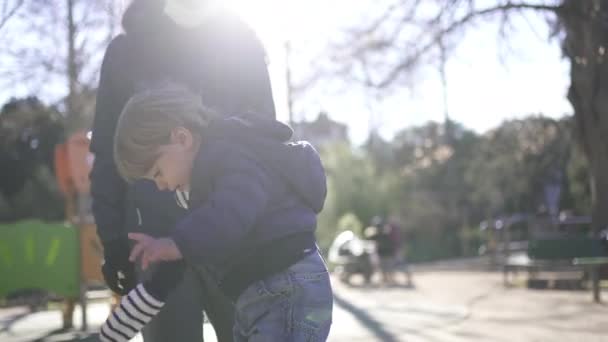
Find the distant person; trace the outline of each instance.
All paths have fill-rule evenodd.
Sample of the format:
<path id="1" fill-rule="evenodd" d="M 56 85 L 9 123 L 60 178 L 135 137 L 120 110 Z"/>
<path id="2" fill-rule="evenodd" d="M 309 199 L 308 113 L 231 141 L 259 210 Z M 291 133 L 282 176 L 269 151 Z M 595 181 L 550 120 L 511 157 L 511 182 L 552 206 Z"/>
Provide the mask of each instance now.
<path id="1" fill-rule="evenodd" d="M 394 282 L 394 277 L 397 271 L 404 271 L 406 278 L 406 286 L 410 287 L 414 287 L 412 274 L 408 263 L 407 258 L 405 247 L 405 243 L 402 230 L 396 219 L 391 219 L 387 225 L 390 229 L 389 230 L 389 235 L 395 249 L 394 254 L 394 260 L 392 261 L 393 275 L 393 280 Z"/>
<path id="2" fill-rule="evenodd" d="M 370 225 L 365 231 L 365 237 L 375 243 L 375 249 L 378 259 L 377 264 L 377 268 L 380 272 L 382 276 L 382 281 L 386 284 L 393 283 L 393 270 L 395 266 L 396 245 L 391 235 L 392 233 L 392 227 L 384 223 L 384 221 L 381 217 L 377 216 L 371 220 Z"/>
<path id="3" fill-rule="evenodd" d="M 319 156 L 309 143 L 286 143 L 294 133 L 290 128 L 274 120 L 236 117 L 212 120 L 215 116 L 211 110 L 202 106 L 200 97 L 182 87 L 167 85 L 135 95 L 130 99 L 118 121 L 114 147 L 116 164 L 122 177 L 129 181 L 145 178 L 154 181 L 159 190 L 181 190 L 189 193 L 189 214 L 179 221 L 168 237 L 154 238 L 142 233 L 128 235 L 137 242 L 130 256 L 132 261 L 140 258 L 143 270 L 153 263 L 160 263 L 151 278 L 130 291 L 100 330 L 103 341 L 127 341 L 161 310 L 167 297 L 179 282 L 182 272 L 172 263 L 183 258 L 189 266 L 209 268 L 219 281 L 220 288 L 235 304 L 234 341 L 326 341 L 331 324 L 333 299 L 328 271 L 315 243 L 316 216 L 322 209 L 326 195 L 326 178 Z"/>
<path id="4" fill-rule="evenodd" d="M 370 260 L 372 267 L 374 271 L 373 273 L 377 273 L 382 274 L 382 270 L 381 266 L 380 259 L 378 252 L 378 245 L 377 241 L 379 234 L 379 227 L 382 223 L 382 219 L 378 216 L 374 216 L 370 222 L 370 225 L 366 227 L 363 231 L 363 237 L 367 240 L 371 242 L 370 256 Z"/>

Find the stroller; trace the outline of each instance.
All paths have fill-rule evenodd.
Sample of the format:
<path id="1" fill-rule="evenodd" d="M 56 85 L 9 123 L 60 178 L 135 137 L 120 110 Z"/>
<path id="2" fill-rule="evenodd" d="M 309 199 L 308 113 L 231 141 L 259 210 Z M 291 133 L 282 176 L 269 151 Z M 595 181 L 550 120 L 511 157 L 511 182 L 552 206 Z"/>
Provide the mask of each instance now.
<path id="1" fill-rule="evenodd" d="M 335 266 L 334 272 L 343 283 L 350 284 L 351 277 L 355 274 L 362 274 L 366 284 L 370 283 L 374 270 L 372 262 L 372 258 L 374 245 L 357 237 L 352 231 L 347 230 L 342 232 L 336 236 L 329 250 L 328 258 L 329 262 Z"/>

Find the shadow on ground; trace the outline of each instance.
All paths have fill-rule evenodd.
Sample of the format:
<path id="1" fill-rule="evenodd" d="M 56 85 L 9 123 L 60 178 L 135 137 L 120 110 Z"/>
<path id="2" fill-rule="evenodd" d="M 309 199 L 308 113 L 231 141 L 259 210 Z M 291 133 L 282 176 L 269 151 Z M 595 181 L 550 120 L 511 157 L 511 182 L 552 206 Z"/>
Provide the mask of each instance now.
<path id="1" fill-rule="evenodd" d="M 50 342 L 63 341 L 98 342 L 99 338 L 97 333 L 77 331 L 73 330 L 58 329 L 49 332 L 45 335 L 33 340 L 33 342 Z"/>

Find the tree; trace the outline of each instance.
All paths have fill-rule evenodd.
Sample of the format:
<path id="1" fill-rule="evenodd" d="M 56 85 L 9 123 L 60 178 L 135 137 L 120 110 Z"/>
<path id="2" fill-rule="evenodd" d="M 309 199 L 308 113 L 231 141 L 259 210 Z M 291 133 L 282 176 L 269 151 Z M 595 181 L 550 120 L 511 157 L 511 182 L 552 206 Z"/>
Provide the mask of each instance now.
<path id="1" fill-rule="evenodd" d="M 608 1 L 602 0 L 586 1 L 564 0 L 560 19 L 567 36 L 564 40 L 564 50 L 571 63 L 571 85 L 567 96 L 574 108 L 578 131 L 578 135 L 589 164 L 591 178 L 593 230 L 608 228 L 608 211 L 604 210 L 608 202 L 608 109 L 607 105 L 608 88 L 605 84 L 604 80 L 608 79 L 608 67 L 605 56 L 608 39 L 608 26 L 605 21 L 608 14 Z"/>
<path id="2" fill-rule="evenodd" d="M 347 144 L 339 143 L 333 145 L 329 145 L 321 151 L 321 155 L 328 179 L 328 194 L 323 211 L 319 216 L 318 240 L 322 248 L 328 247 L 335 235 L 342 217 L 347 214 L 353 214 L 364 226 L 376 215 L 386 216 L 391 200 L 392 189 L 398 189 L 392 185 L 392 179 L 389 175 L 380 176 L 377 171 L 376 166 L 364 151 L 354 149 Z"/>
<path id="3" fill-rule="evenodd" d="M 570 132 L 569 120 L 565 119 L 559 121 L 538 116 L 508 121 L 484 135 L 482 143 L 475 146 L 467 170 L 466 179 L 472 190 L 473 207 L 486 209 L 482 215 L 494 217 L 520 212 L 533 213 L 548 205 L 544 194 L 548 185 L 557 184 L 562 189 L 567 182 L 567 167 L 571 153 L 572 136 Z"/>
<path id="4" fill-rule="evenodd" d="M 58 219 L 63 217 L 62 198 L 53 175 L 54 165 L 53 161 L 55 145 L 63 140 L 63 118 L 56 109 L 46 107 L 37 98 L 32 97 L 23 99 L 14 99 L 4 105 L 0 113 L 0 175 L 0 221 L 12 221 L 17 219 L 34 217 L 48 219 Z"/>
<path id="5" fill-rule="evenodd" d="M 16 1 L 4 0 L 1 5 L 8 10 L 4 17 L 4 25 L 0 27 L 3 45 L 0 49 L 0 57 L 3 61 L 0 71 L 1 86 L 10 89 L 17 89 L 18 95 L 35 94 L 47 101 L 58 103 L 65 114 L 70 128 L 85 127 L 89 125 L 94 99 L 94 89 L 104 49 L 116 31 L 119 24 L 118 1 L 86 0 L 28 0 Z"/>
<path id="6" fill-rule="evenodd" d="M 571 146 L 570 157 L 567 167 L 567 177 L 568 181 L 565 190 L 563 199 L 561 203 L 562 207 L 571 209 L 572 214 L 577 215 L 590 215 L 591 205 L 591 198 L 589 172 L 588 162 L 577 144 L 576 146 Z"/>
<path id="7" fill-rule="evenodd" d="M 482 140 L 473 132 L 452 121 L 446 125 L 431 122 L 422 126 L 404 129 L 396 135 L 392 144 L 394 158 L 392 167 L 399 176 L 399 191 L 394 202 L 400 205 L 392 211 L 398 212 L 405 229 L 409 234 L 410 252 L 413 259 L 429 259 L 439 255 L 450 256 L 469 251 L 460 241 L 461 231 L 469 229 L 469 224 L 479 217 L 471 207 L 471 195 L 473 186 L 465 181 L 465 174 L 470 166 L 475 150 Z M 451 127 L 448 140 L 447 126 Z"/>
<path id="8" fill-rule="evenodd" d="M 0 31 L 4 25 L 13 17 L 22 6 L 26 0 L 3 0 L 0 4 L 1 8 L 0 17 Z"/>
<path id="9" fill-rule="evenodd" d="M 393 140 L 387 141 L 373 133 L 364 147 L 354 149 L 347 145 L 330 145 L 322 150 L 322 157 L 328 176 L 328 197 L 323 211 L 319 217 L 317 236 L 322 247 L 327 247 L 340 229 L 356 227 L 358 218 L 364 228 L 374 215 L 397 218 L 406 238 L 408 257 L 412 260 L 426 260 L 476 253 L 482 238 L 479 222 L 504 217 L 533 215 L 543 206 L 548 208 L 546 193 L 547 186 L 559 185 L 561 192 L 559 209 L 582 215 L 590 213 L 585 207 L 590 201 L 587 166 L 573 141 L 572 129 L 574 118 L 556 120 L 536 115 L 521 119 L 505 121 L 499 126 L 481 136 L 455 122 L 450 122 L 449 134 L 446 125 L 432 122 L 418 127 L 409 127 L 397 133 Z"/>
<path id="10" fill-rule="evenodd" d="M 563 50 L 571 65 L 571 82 L 568 98 L 574 108 L 579 141 L 589 162 L 591 179 L 593 228 L 597 231 L 608 226 L 608 211 L 603 210 L 608 203 L 608 108 L 605 104 L 608 98 L 608 87 L 603 80 L 608 77 L 605 54 L 608 43 L 608 26 L 605 21 L 608 16 L 608 0 L 573 0 L 525 1 L 497 0 L 480 2 L 472 0 L 428 1 L 410 0 L 393 0 L 374 3 L 376 15 L 364 24 L 351 30 L 345 40 L 336 46 L 335 60 L 341 65 L 339 72 L 342 76 L 357 80 L 370 89 L 387 91 L 406 84 L 415 71 L 428 64 L 439 65 L 466 34 L 468 30 L 484 21 L 494 20 L 500 22 L 500 33 L 503 38 L 508 39 L 509 28 L 515 16 L 533 12 L 544 15 L 555 36 L 562 37 Z"/>

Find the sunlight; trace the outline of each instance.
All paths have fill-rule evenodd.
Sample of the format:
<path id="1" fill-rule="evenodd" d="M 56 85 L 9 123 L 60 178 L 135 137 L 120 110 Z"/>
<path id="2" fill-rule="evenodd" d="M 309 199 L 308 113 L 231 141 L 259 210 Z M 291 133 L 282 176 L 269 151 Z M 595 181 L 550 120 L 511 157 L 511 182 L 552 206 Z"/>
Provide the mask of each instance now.
<path id="1" fill-rule="evenodd" d="M 285 74 L 286 63 L 285 46 L 286 42 L 299 43 L 324 41 L 322 34 L 327 32 L 327 24 L 330 15 L 327 11 L 328 6 L 317 0 L 306 1 L 284 0 L 262 0 L 258 1 L 242 0 L 223 0 L 220 5 L 234 12 L 253 28 L 265 47 L 268 57 L 269 69 L 277 112 L 277 116 L 281 120 L 286 121 L 288 116 L 287 109 Z"/>
<path id="2" fill-rule="evenodd" d="M 303 30 L 302 27 L 296 27 L 295 23 L 289 20 L 290 15 L 289 6 L 295 2 L 291 0 L 262 0 L 258 1 L 242 0 L 224 0 L 223 5 L 236 13 L 244 19 L 260 36 L 266 42 L 278 42 L 283 41 L 293 34 L 293 31 L 297 29 Z"/>
<path id="3" fill-rule="evenodd" d="M 229 9 L 238 15 L 253 28 L 264 45 L 267 53 L 270 73 L 278 118 L 283 121 L 287 121 L 287 108 L 285 71 L 286 65 L 285 44 L 290 41 L 292 49 L 292 58 L 290 62 L 292 70 L 301 74 L 304 69 L 309 68 L 314 58 L 318 55 L 330 38 L 335 35 L 344 18 L 348 18 L 347 12 L 352 13 L 356 6 L 344 0 L 334 0 L 330 2 L 319 0 L 298 1 L 294 0 L 261 0 L 257 1 L 245 0 L 216 0 L 220 5 Z M 320 111 L 323 107 L 318 105 Z"/>
<path id="4" fill-rule="evenodd" d="M 327 31 L 329 25 L 336 22 L 341 16 L 346 2 L 342 1 L 335 1 L 331 3 L 319 0 L 298 1 L 294 0 L 261 0 L 257 1 L 245 0 L 223 0 L 222 5 L 236 12 L 255 29 L 264 41 L 275 42 L 290 40 L 307 40 L 313 38 L 323 38 L 323 34 Z"/>

